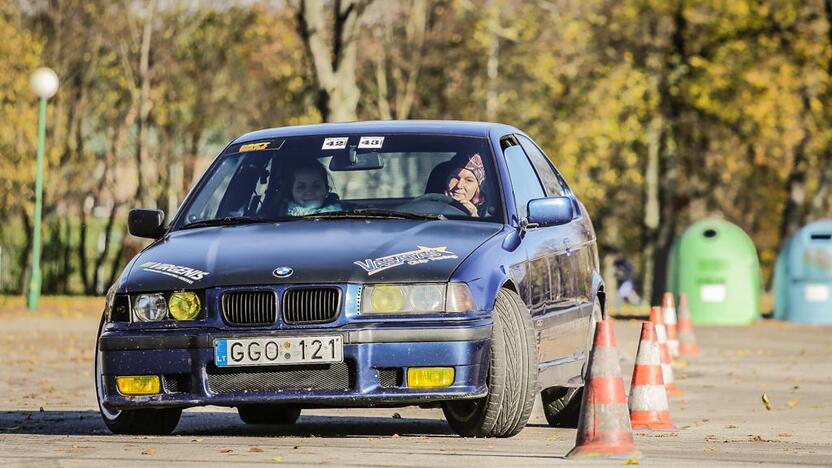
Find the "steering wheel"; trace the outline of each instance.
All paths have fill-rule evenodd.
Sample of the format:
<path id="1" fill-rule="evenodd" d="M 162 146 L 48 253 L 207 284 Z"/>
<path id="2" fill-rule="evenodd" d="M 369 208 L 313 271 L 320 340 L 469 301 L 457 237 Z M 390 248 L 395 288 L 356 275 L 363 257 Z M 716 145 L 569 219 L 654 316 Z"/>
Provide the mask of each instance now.
<path id="1" fill-rule="evenodd" d="M 470 216 L 468 209 L 458 201 L 449 196 L 442 194 L 433 193 L 420 196 L 405 204 L 401 205 L 398 209 L 415 213 L 436 214 L 460 216 Z"/>

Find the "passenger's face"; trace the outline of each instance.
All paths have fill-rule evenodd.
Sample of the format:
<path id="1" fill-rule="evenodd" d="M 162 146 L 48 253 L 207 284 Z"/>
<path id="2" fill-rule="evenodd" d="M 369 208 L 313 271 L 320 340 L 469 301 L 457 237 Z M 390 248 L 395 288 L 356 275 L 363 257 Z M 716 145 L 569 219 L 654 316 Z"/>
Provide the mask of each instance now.
<path id="1" fill-rule="evenodd" d="M 477 179 L 471 171 L 461 168 L 453 172 L 448 181 L 448 185 L 446 194 L 461 202 L 470 201 L 475 197 L 479 189 L 479 184 Z"/>
<path id="2" fill-rule="evenodd" d="M 301 170 L 295 174 L 294 181 L 292 188 L 292 195 L 295 202 L 299 204 L 303 204 L 313 202 L 317 202 L 322 203 L 326 196 L 326 186 L 324 181 L 318 173 L 310 170 Z"/>

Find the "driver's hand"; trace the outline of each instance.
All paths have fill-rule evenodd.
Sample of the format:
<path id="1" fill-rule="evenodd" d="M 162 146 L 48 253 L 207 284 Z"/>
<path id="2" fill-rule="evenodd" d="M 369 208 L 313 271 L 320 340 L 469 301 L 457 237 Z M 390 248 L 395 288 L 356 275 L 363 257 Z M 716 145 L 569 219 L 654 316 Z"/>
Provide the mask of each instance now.
<path id="1" fill-rule="evenodd" d="M 461 201 L 457 200 L 469 211 L 471 217 L 478 217 L 478 212 L 476 206 L 470 201 Z"/>
<path id="2" fill-rule="evenodd" d="M 468 210 L 471 217 L 478 217 L 478 212 L 476 207 L 470 200 L 466 200 L 461 194 L 455 193 L 451 193 L 451 197 L 462 205 Z"/>

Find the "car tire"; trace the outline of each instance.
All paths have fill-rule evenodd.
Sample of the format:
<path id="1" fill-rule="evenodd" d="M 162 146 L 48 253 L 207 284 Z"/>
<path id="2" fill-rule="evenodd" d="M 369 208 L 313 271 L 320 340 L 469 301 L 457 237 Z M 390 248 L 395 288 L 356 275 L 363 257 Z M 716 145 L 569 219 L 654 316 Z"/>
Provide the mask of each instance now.
<path id="1" fill-rule="evenodd" d="M 462 437 L 512 437 L 526 426 L 532 410 L 537 383 L 537 348 L 530 314 L 517 293 L 502 288 L 498 293 L 494 307 L 490 362 L 487 382 L 489 391 L 486 396 L 478 399 L 443 402 L 443 411 L 450 427 Z"/>
<path id="2" fill-rule="evenodd" d="M 583 392 L 583 386 L 579 387 L 552 387 L 541 391 L 541 397 L 544 414 L 550 427 L 577 428 Z M 593 305 L 588 334 L 586 341 L 585 362 L 581 372 L 585 382 L 587 366 L 594 336 L 595 325 L 598 321 L 603 319 L 603 310 L 600 300 L 597 296 Z"/>
<path id="3" fill-rule="evenodd" d="M 101 361 L 101 352 L 99 348 L 99 341 L 104 324 L 104 317 L 102 316 L 96 340 L 95 353 L 95 370 L 94 374 L 97 399 L 100 413 L 105 424 L 112 433 L 117 434 L 146 435 L 168 435 L 174 431 L 180 419 L 182 408 L 125 410 L 115 410 L 108 408 L 102 403 L 104 382 Z"/>
<path id="4" fill-rule="evenodd" d="M 294 424 L 300 416 L 301 409 L 293 406 L 268 404 L 251 404 L 237 407 L 238 413 L 242 421 L 247 424 L 256 424 L 287 425 Z"/>

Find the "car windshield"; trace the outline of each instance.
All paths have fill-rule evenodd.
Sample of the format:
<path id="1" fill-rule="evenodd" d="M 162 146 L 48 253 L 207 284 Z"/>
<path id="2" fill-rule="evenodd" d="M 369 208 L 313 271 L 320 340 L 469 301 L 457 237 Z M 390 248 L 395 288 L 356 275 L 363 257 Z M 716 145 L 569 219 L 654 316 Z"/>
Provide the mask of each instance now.
<path id="1" fill-rule="evenodd" d="M 184 215 L 177 221 L 177 228 L 251 223 L 300 218 L 386 217 L 412 219 L 460 219 L 503 222 L 503 213 L 490 146 L 486 138 L 419 134 L 392 135 L 312 136 L 256 140 L 230 146 L 209 169 L 190 198 Z"/>

